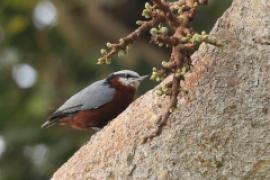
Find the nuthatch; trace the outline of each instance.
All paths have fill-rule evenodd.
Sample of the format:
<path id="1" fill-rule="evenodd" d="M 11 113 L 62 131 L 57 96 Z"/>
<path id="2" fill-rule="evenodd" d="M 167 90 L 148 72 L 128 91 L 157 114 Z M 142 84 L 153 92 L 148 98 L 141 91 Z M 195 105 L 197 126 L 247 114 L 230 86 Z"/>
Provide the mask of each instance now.
<path id="1" fill-rule="evenodd" d="M 73 128 L 81 130 L 87 130 L 91 128 L 100 128 L 104 127 L 107 123 L 127 108 L 128 105 L 133 101 L 135 93 L 141 81 L 147 78 L 149 75 L 141 76 L 136 72 L 129 70 L 122 70 L 111 74 L 105 79 L 94 82 L 71 97 L 50 116 L 49 119 L 40 127 L 49 127 L 53 125 L 58 123 L 63 125 L 67 125 Z"/>

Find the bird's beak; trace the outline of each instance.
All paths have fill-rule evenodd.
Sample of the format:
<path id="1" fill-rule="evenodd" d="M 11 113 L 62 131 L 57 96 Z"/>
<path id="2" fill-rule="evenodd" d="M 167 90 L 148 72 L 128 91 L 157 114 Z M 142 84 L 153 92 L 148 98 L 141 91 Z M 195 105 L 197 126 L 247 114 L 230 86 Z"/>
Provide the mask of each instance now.
<path id="1" fill-rule="evenodd" d="M 149 77 L 149 75 L 144 75 L 142 76 L 141 76 L 136 80 L 141 81 L 142 81 Z"/>

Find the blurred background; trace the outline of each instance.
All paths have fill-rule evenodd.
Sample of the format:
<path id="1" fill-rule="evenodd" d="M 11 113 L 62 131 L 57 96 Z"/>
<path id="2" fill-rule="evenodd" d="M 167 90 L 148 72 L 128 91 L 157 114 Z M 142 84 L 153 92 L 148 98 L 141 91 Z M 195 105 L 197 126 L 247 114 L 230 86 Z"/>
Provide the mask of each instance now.
<path id="1" fill-rule="evenodd" d="M 147 44 L 148 37 L 147 35 L 132 46 L 132 49 L 124 59 L 115 59 L 111 65 L 96 65 L 100 50 L 106 42 L 113 42 L 136 27 L 135 21 L 141 19 L 141 12 L 144 6 L 145 0 L 24 0 L 0 0 L 0 7 L 0 180 L 11 180 L 15 179 L 30 180 L 34 179 L 38 180 L 49 179 L 55 170 L 62 164 L 88 140 L 91 134 L 87 132 L 80 132 L 64 127 L 54 127 L 47 129 L 41 129 L 40 125 L 45 121 L 46 117 L 70 96 L 93 81 L 104 77 L 109 73 L 122 69 L 133 69 L 141 74 L 150 73 L 153 66 L 158 66 L 161 61 L 169 57 L 168 51 Z M 217 19 L 230 4 L 231 0 L 210 0 L 208 7 L 202 7 L 194 23 L 195 30 L 205 30 L 209 32 Z M 154 87 L 155 83 L 145 80 L 137 96 Z"/>

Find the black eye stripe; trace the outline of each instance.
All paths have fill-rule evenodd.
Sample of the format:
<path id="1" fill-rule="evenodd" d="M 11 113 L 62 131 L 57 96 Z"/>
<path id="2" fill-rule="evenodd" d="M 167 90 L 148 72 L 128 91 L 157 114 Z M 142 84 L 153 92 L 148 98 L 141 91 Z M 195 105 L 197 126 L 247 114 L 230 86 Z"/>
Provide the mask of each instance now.
<path id="1" fill-rule="evenodd" d="M 138 77 L 131 74 L 128 74 L 124 73 L 122 74 L 117 74 L 114 76 L 118 77 L 129 78 L 133 77 L 134 78 L 138 78 Z"/>
<path id="2" fill-rule="evenodd" d="M 106 83 L 110 83 L 112 79 L 121 77 L 122 78 L 139 78 L 139 76 L 126 73 L 120 73 L 118 74 L 110 74 L 106 79 Z"/>

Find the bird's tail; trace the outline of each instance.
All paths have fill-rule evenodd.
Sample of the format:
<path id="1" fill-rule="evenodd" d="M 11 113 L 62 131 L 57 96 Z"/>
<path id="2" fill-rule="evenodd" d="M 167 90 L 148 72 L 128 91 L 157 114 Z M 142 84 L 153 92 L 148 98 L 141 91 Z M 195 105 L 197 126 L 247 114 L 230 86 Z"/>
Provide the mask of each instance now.
<path id="1" fill-rule="evenodd" d="M 52 126 L 57 123 L 57 120 L 55 119 L 50 119 L 48 120 L 40 126 L 42 127 L 40 128 L 47 128 Z"/>

